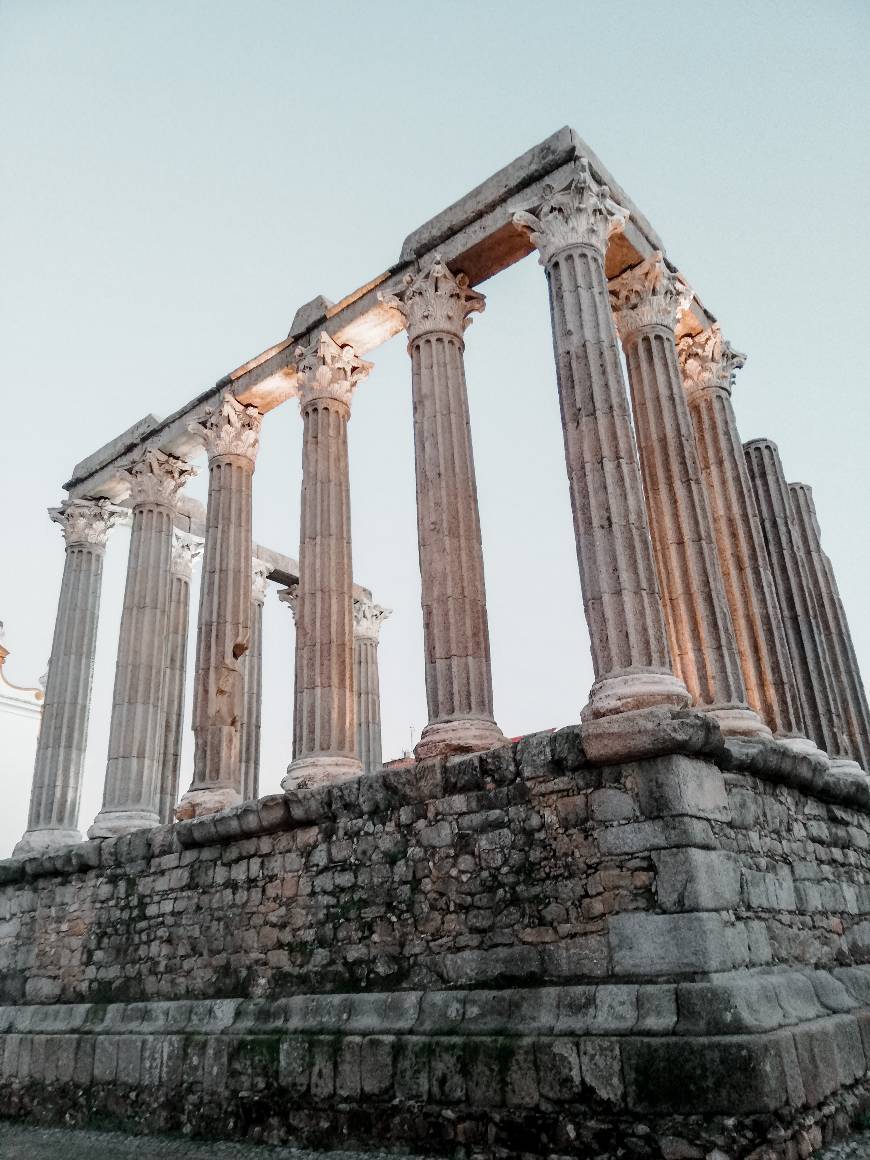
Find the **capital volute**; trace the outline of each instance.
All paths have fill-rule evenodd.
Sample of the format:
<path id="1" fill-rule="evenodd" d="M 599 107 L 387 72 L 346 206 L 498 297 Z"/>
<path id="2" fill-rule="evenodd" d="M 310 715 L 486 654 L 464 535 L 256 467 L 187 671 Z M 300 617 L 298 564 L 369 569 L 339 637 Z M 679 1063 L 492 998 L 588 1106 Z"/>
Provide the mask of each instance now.
<path id="1" fill-rule="evenodd" d="M 265 561 L 256 557 L 252 557 L 252 600 L 258 604 L 264 604 L 267 588 L 268 577 L 273 567 Z"/>
<path id="2" fill-rule="evenodd" d="M 295 623 L 296 623 L 298 610 L 299 588 L 298 582 L 294 582 L 284 589 L 279 589 L 277 594 L 279 601 L 287 605 L 290 609 Z"/>
<path id="3" fill-rule="evenodd" d="M 460 340 L 472 320 L 470 316 L 485 309 L 485 296 L 470 288 L 468 277 L 463 273 L 454 275 L 439 255 L 435 255 L 427 268 L 416 274 L 406 274 L 403 280 L 405 289 L 398 295 L 378 295 L 383 304 L 396 310 L 401 314 L 410 343 L 423 334 L 441 332 L 450 334 Z"/>
<path id="4" fill-rule="evenodd" d="M 539 253 L 541 264 L 546 266 L 561 250 L 578 245 L 591 246 L 604 254 L 609 236 L 625 228 L 629 212 L 611 199 L 609 187 L 592 176 L 587 158 L 579 158 L 575 163 L 571 174 L 567 181 L 557 188 L 552 185 L 545 186 L 543 202 L 513 214 L 513 225 L 525 232 Z"/>
<path id="5" fill-rule="evenodd" d="M 171 569 L 173 574 L 179 577 L 189 579 L 191 576 L 194 563 L 202 553 L 204 544 L 202 539 L 185 532 L 175 529 L 173 533 Z"/>
<path id="6" fill-rule="evenodd" d="M 221 456 L 238 456 L 255 462 L 259 445 L 262 415 L 255 407 L 243 405 L 228 391 L 216 406 L 206 410 L 200 419 L 189 425 L 189 430 L 202 441 L 210 461 Z"/>
<path id="7" fill-rule="evenodd" d="M 685 388 L 688 394 L 709 390 L 720 390 L 730 396 L 737 371 L 745 365 L 747 356 L 735 350 L 722 335 L 720 327 L 717 323 L 695 335 L 686 335 L 678 341 L 677 348 Z"/>
<path id="8" fill-rule="evenodd" d="M 295 352 L 297 372 L 297 390 L 302 410 L 315 401 L 332 400 L 350 407 L 353 393 L 358 383 L 369 374 L 374 364 L 362 360 L 350 344 L 339 345 L 324 330 L 317 341 L 307 348 L 298 347 Z"/>
<path id="9" fill-rule="evenodd" d="M 47 509 L 52 521 L 61 526 L 67 546 L 88 545 L 96 547 L 105 547 L 108 533 L 119 521 L 120 515 L 107 499 L 66 499 L 59 507 Z"/>
<path id="10" fill-rule="evenodd" d="M 661 252 L 657 250 L 648 258 L 610 282 L 610 300 L 620 337 L 624 342 L 643 329 L 652 326 L 662 326 L 674 332 L 680 315 L 688 308 L 694 293 L 679 274 L 669 269 Z"/>
<path id="11" fill-rule="evenodd" d="M 119 473 L 120 478 L 128 485 L 133 506 L 140 504 L 158 504 L 168 506 L 174 504 L 178 493 L 185 483 L 196 474 L 196 469 L 182 460 L 153 448 L 148 448 L 124 470 Z"/>
<path id="12" fill-rule="evenodd" d="M 368 639 L 377 643 L 382 623 L 392 614 L 392 610 L 381 606 L 373 602 L 360 598 L 353 599 L 354 635 L 356 639 Z"/>

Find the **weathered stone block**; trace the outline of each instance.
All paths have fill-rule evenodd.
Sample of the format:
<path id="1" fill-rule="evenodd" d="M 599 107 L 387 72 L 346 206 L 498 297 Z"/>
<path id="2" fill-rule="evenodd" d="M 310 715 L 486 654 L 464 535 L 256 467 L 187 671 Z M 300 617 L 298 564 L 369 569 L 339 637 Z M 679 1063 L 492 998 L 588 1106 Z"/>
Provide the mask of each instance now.
<path id="1" fill-rule="evenodd" d="M 728 970 L 747 964 L 748 954 L 745 933 L 741 941 L 739 928 L 728 928 L 719 914 L 658 915 L 636 912 L 613 915 L 609 921 L 609 939 L 614 975 L 653 976 Z"/>
<path id="2" fill-rule="evenodd" d="M 656 893 L 659 904 L 665 911 L 700 911 L 732 909 L 739 904 L 741 881 L 739 862 L 734 855 L 720 850 L 701 850 L 688 847 L 680 849 L 655 851 L 652 858 L 656 868 Z"/>

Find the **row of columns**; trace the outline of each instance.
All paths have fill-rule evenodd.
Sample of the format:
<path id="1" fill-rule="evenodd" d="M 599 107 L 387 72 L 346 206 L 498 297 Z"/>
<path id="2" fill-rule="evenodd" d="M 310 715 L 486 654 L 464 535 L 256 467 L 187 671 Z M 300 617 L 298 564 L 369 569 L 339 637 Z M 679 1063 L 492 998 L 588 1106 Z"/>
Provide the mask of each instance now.
<path id="1" fill-rule="evenodd" d="M 843 771 L 868 767 L 870 718 L 833 572 L 821 547 L 809 488 L 786 484 L 774 445 L 764 440 L 741 446 L 731 400 L 734 373 L 744 359 L 724 341 L 718 326 L 680 336 L 692 291 L 658 252 L 609 283 L 604 269 L 608 237 L 624 227 L 628 215 L 580 160 L 567 183 L 512 219 L 538 251 L 549 289 L 557 378 L 579 569 L 595 678 L 582 718 L 589 720 L 653 706 L 696 706 L 712 714 L 731 738 L 771 739 L 833 760 Z M 415 751 L 418 758 L 485 749 L 504 741 L 494 716 L 481 536 L 464 364 L 465 329 L 486 300 L 437 256 L 383 301 L 407 330 L 411 375 L 428 724 Z M 343 780 L 380 757 L 372 707 L 377 701 L 376 642 L 354 633 L 347 428 L 354 391 L 372 367 L 324 332 L 312 346 L 296 350 L 297 389 L 304 426 L 299 586 L 284 594 L 297 623 L 293 756 L 284 786 Z M 200 603 L 193 716 L 195 740 L 194 782 L 180 807 L 182 814 L 212 810 L 237 799 L 255 764 L 259 728 L 249 727 L 242 657 L 260 648 L 251 596 L 251 488 L 261 416 L 229 395 L 196 428 L 209 454 L 209 505 Z M 122 625 L 104 808 L 90 833 L 110 833 L 152 823 L 171 792 L 175 717 L 155 691 L 163 672 L 178 672 L 177 622 L 170 622 L 172 499 L 191 469 L 153 450 L 130 468 L 134 529 Z M 102 554 L 93 544 L 71 572 L 69 600 L 87 606 Z M 64 784 L 47 732 L 36 785 Z M 79 734 L 61 728 L 62 745 L 75 748 Z M 62 630 L 57 648 L 82 651 Z M 51 675 L 46 696 L 46 721 L 53 702 Z"/>

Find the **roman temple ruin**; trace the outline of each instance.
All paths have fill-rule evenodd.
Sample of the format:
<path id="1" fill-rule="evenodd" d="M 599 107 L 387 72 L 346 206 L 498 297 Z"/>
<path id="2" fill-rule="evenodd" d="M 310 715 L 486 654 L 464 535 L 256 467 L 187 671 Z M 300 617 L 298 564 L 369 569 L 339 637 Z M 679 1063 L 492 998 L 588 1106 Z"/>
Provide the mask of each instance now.
<path id="1" fill-rule="evenodd" d="M 162 421 L 150 415 L 77 466 L 52 517 L 64 532 L 66 552 L 27 831 L 0 874 L 0 1114 L 325 1144 L 397 1145 L 457 1155 L 511 1155 L 768 1158 L 810 1155 L 870 1102 L 870 717 L 845 611 L 807 484 L 788 481 L 775 442 L 741 441 L 731 394 L 744 359 L 649 223 L 583 140 L 563 128 L 406 237 L 396 263 L 336 303 L 319 296 L 297 310 L 289 335 Z M 482 546 L 464 364 L 469 322 L 486 307 L 480 285 L 526 256 L 537 257 L 547 285 L 577 557 L 595 678 L 587 699 L 578 688 L 578 724 L 508 742 L 494 714 Z M 412 399 L 428 722 L 407 768 L 382 769 L 377 635 L 388 611 L 353 579 L 347 429 L 355 392 L 375 373 L 371 352 L 399 333 L 407 341 Z M 120 520 L 132 524 L 102 808 L 82 841 L 78 813 L 106 537 Z M 259 432 L 272 409 L 296 399 L 304 427 L 299 564 L 252 540 L 251 515 Z M 271 583 L 296 619 L 293 751 L 280 794 L 258 797 L 262 606 Z M 194 666 L 192 782 L 178 800 L 186 664 Z M 195 657 L 186 657 L 191 568 L 202 568 Z M 182 490 L 202 449 L 209 458 L 205 510 Z"/>

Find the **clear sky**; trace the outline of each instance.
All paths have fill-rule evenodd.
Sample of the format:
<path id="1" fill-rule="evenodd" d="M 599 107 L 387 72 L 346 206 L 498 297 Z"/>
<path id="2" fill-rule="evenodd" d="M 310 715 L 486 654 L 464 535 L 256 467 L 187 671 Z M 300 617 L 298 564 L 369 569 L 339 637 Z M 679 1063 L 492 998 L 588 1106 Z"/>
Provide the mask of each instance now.
<path id="1" fill-rule="evenodd" d="M 586 139 L 657 229 L 673 258 L 748 360 L 734 398 L 744 439 L 767 434 L 779 443 L 788 477 L 813 484 L 826 548 L 834 560 L 859 655 L 870 677 L 868 498 L 870 249 L 866 219 L 870 169 L 870 6 L 863 0 L 731 2 L 457 2 L 298 3 L 257 0 L 0 0 L 0 336 L 3 412 L 0 447 L 0 618 L 6 622 L 9 679 L 29 685 L 46 669 L 63 558 L 62 534 L 46 515 L 76 463 L 150 411 L 163 416 L 287 333 L 296 307 L 321 293 L 335 301 L 396 261 L 405 234 L 565 123 Z M 592 679 L 571 527 L 543 272 L 531 258 L 484 286 L 489 306 L 468 332 L 466 360 L 480 497 L 498 721 L 508 735 L 576 721 Z M 409 365 L 401 338 L 370 354 L 376 368 L 357 393 L 350 429 L 355 575 L 395 612 L 382 631 L 381 662 L 385 755 L 397 756 L 426 722 L 416 543 Z M 292 402 L 267 416 L 255 482 L 254 538 L 295 557 L 298 547 L 301 422 Z M 128 536 L 119 530 L 108 551 L 82 823 L 86 828 L 99 807 Z M 275 791 L 289 759 L 293 640 L 290 613 L 271 593 L 266 609 L 262 791 Z M 5 769 L 0 856 L 24 829 L 30 773 Z M 191 491 L 205 499 L 204 472 Z"/>

